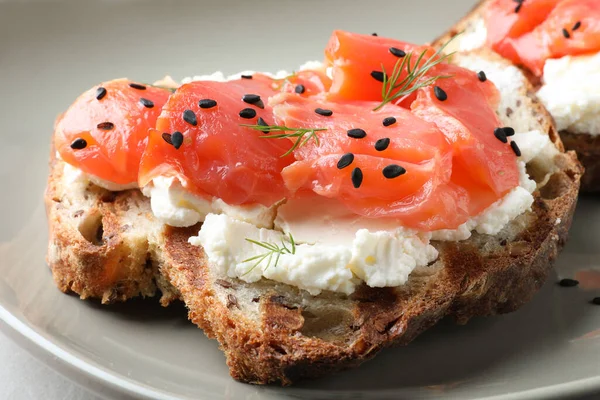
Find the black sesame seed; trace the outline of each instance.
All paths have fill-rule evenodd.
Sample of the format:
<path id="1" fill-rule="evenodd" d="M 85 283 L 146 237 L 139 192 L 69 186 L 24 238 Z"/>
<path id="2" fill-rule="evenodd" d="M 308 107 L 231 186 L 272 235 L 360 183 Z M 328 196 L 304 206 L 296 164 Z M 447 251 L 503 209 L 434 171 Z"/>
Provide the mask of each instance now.
<path id="1" fill-rule="evenodd" d="M 173 145 L 171 138 L 171 134 L 167 133 L 162 133 L 162 135 L 161 135 L 163 140 L 170 145 Z"/>
<path id="2" fill-rule="evenodd" d="M 563 36 L 567 39 L 571 38 L 570 37 L 570 33 L 566 30 L 568 29 L 563 28 L 562 31 Z"/>
<path id="3" fill-rule="evenodd" d="M 380 82 L 383 82 L 384 80 L 384 73 L 381 71 L 372 71 L 370 74 L 374 79 Z"/>
<path id="4" fill-rule="evenodd" d="M 130 83 L 129 86 L 134 89 L 141 90 L 145 90 L 146 88 L 146 86 L 140 84 L 134 83 Z"/>
<path id="5" fill-rule="evenodd" d="M 257 125 L 267 127 L 269 126 L 266 122 L 262 117 L 259 117 L 257 120 Z M 263 130 L 262 132 L 266 134 L 270 133 L 269 132 L 269 130 Z"/>
<path id="6" fill-rule="evenodd" d="M 77 138 L 71 143 L 70 147 L 75 150 L 79 150 L 83 149 L 87 146 L 87 142 L 85 139 L 81 138 Z"/>
<path id="7" fill-rule="evenodd" d="M 207 109 L 215 107 L 217 104 L 217 102 L 215 100 L 211 99 L 201 99 L 199 102 L 199 107 L 203 109 Z"/>
<path id="8" fill-rule="evenodd" d="M 259 95 L 253 94 L 245 94 L 242 98 L 243 101 L 249 104 L 255 104 L 261 101 L 261 97 Z"/>
<path id="9" fill-rule="evenodd" d="M 401 58 L 406 56 L 406 52 L 398 48 L 394 47 L 390 47 L 389 50 L 390 53 L 397 57 L 399 57 Z"/>
<path id="10" fill-rule="evenodd" d="M 515 7 L 514 11 L 515 13 L 519 13 L 523 5 L 522 1 L 521 3 L 520 1 L 519 4 Z"/>
<path id="11" fill-rule="evenodd" d="M 188 109 L 184 111 L 182 116 L 184 121 L 193 126 L 197 126 L 197 118 L 195 113 L 191 110 Z"/>
<path id="12" fill-rule="evenodd" d="M 241 75 L 241 79 L 251 79 L 254 77 L 251 75 Z"/>
<path id="13" fill-rule="evenodd" d="M 295 93 L 299 94 L 303 94 L 305 91 L 306 90 L 304 85 L 300 84 L 296 86 L 294 90 L 295 90 Z"/>
<path id="14" fill-rule="evenodd" d="M 376 33 L 372 33 L 372 37 L 373 36 L 377 37 L 379 35 Z"/>
<path id="15" fill-rule="evenodd" d="M 385 178 L 390 179 L 392 179 L 402 175 L 406 173 L 406 170 L 402 167 L 398 165 L 394 164 L 392 164 L 383 168 L 382 172 Z"/>
<path id="16" fill-rule="evenodd" d="M 441 88 L 439 86 L 435 86 L 434 89 L 434 93 L 437 99 L 441 101 L 443 101 L 447 100 L 448 97 L 446 92 Z"/>
<path id="17" fill-rule="evenodd" d="M 387 127 L 396 123 L 397 121 L 395 117 L 387 117 L 382 120 L 383 126 Z"/>
<path id="18" fill-rule="evenodd" d="M 114 128 L 114 124 L 110 122 L 102 122 L 97 125 L 97 128 L 103 130 L 111 130 Z"/>
<path id="19" fill-rule="evenodd" d="M 509 137 L 514 135 L 515 134 L 515 130 L 511 127 L 504 127 L 503 129 L 506 136 Z"/>
<path id="20" fill-rule="evenodd" d="M 511 140 L 510 145 L 511 147 L 516 156 L 519 157 L 521 156 L 521 151 L 518 146 L 516 142 L 512 141 Z"/>
<path id="21" fill-rule="evenodd" d="M 363 138 L 367 136 L 367 133 L 362 129 L 358 128 L 354 128 L 347 131 L 347 135 L 352 138 L 359 139 Z"/>
<path id="22" fill-rule="evenodd" d="M 144 107 L 148 108 L 152 108 L 154 107 L 154 103 L 150 100 L 144 98 L 140 98 L 140 102 Z"/>
<path id="23" fill-rule="evenodd" d="M 578 285 L 579 283 L 578 281 L 573 279 L 565 278 L 566 279 L 562 279 L 557 283 L 562 287 L 574 287 Z"/>
<path id="24" fill-rule="evenodd" d="M 172 144 L 175 149 L 179 149 L 182 146 L 184 138 L 182 133 L 178 131 L 175 131 L 171 136 L 171 140 Z"/>
<path id="25" fill-rule="evenodd" d="M 377 151 L 383 151 L 387 149 L 389 147 L 390 143 L 390 139 L 388 138 L 381 138 L 376 141 L 375 146 L 374 146 Z"/>
<path id="26" fill-rule="evenodd" d="M 255 110 L 250 108 L 244 108 L 239 112 L 239 116 L 246 119 L 250 119 L 256 117 L 257 114 Z"/>
<path id="27" fill-rule="evenodd" d="M 581 26 L 581 21 L 577 21 L 572 28 L 572 31 L 574 31 L 578 30 Z"/>
<path id="28" fill-rule="evenodd" d="M 600 305 L 600 297 L 596 297 L 591 300 L 591 304 L 598 305 Z"/>
<path id="29" fill-rule="evenodd" d="M 106 89 L 102 87 L 98 87 L 96 93 L 96 99 L 99 100 L 100 100 L 106 96 L 107 92 L 107 90 Z"/>
<path id="30" fill-rule="evenodd" d="M 340 158 L 337 164 L 337 169 L 342 169 L 348 167 L 354 160 L 354 155 L 351 153 L 347 153 L 340 157 Z"/>
<path id="31" fill-rule="evenodd" d="M 477 74 L 478 79 L 482 82 L 485 82 L 487 79 L 487 77 L 484 71 L 479 71 Z"/>
<path id="32" fill-rule="evenodd" d="M 351 178 L 354 188 L 358 188 L 361 186 L 363 179 L 363 174 L 361 169 L 357 167 L 355 168 L 354 168 L 351 174 Z"/>
<path id="33" fill-rule="evenodd" d="M 323 116 L 331 116 L 333 113 L 333 111 L 331 110 L 319 108 L 316 108 L 315 110 L 315 114 L 316 113 Z"/>
<path id="34" fill-rule="evenodd" d="M 494 136 L 503 143 L 507 143 L 508 141 L 506 134 L 503 128 L 495 128 L 494 131 Z"/>

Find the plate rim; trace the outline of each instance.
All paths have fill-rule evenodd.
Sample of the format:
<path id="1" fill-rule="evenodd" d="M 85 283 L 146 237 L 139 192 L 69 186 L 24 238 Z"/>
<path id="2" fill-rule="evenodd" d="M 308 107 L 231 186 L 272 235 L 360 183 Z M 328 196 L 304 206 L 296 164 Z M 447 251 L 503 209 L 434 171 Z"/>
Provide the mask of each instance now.
<path id="1" fill-rule="evenodd" d="M 25 340 L 17 340 L 8 333 L 8 337 L 20 347 L 24 349 L 35 358 L 43 362 L 55 371 L 63 373 L 47 363 L 39 353 L 30 351 L 28 344 L 36 346 L 35 348 L 55 357 L 55 359 L 77 372 L 81 373 L 110 388 L 119 390 L 121 394 L 126 394 L 132 396 L 144 396 L 151 399 L 162 400 L 175 400 L 182 399 L 147 386 L 136 380 L 128 379 L 121 375 L 103 367 L 96 365 L 65 349 L 39 333 L 34 329 L 14 315 L 0 303 L 0 320 L 6 328 L 10 329 L 18 335 L 18 339 Z M 84 384 L 85 388 L 105 398 L 105 394 L 99 393 L 92 387 Z M 71 377 L 65 375 L 66 378 L 72 381 Z"/>
<path id="2" fill-rule="evenodd" d="M 36 349 L 51 355 L 58 361 L 71 368 L 74 372 L 81 373 L 98 383 L 131 396 L 143 396 L 150 399 L 163 400 L 171 400 L 186 399 L 186 397 L 175 396 L 146 385 L 136 380 L 129 379 L 109 369 L 85 360 L 79 356 L 70 352 L 42 335 L 3 306 L 0 301 L 0 327 L 5 326 L 17 334 L 18 338 L 27 340 L 28 344 L 36 346 Z M 567 396 L 574 396 L 594 394 L 600 392 L 600 375 L 522 391 L 477 398 L 479 400 L 530 400 L 542 398 L 557 399 Z M 39 352 L 31 351 L 22 340 L 17 340 L 9 334 L 9 338 L 35 358 L 43 362 L 54 370 L 64 375 L 68 380 L 73 379 L 45 361 Z M 316 391 L 303 389 L 299 392 L 315 394 L 324 394 L 328 391 L 320 389 Z M 87 389 L 100 396 L 104 395 L 88 385 L 82 385 Z M 394 394 L 398 392 L 394 389 L 378 393 Z M 296 392 L 296 397 L 300 393 Z M 341 393 L 350 394 L 342 391 Z"/>

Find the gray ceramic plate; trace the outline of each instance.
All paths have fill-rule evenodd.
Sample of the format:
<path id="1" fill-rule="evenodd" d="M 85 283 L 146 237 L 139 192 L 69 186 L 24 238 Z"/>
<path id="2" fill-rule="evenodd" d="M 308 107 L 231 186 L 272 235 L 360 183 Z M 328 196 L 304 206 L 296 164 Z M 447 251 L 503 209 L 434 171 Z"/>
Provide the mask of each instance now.
<path id="1" fill-rule="evenodd" d="M 259 70 L 293 69 L 307 59 L 318 59 L 332 29 L 339 28 L 369 33 L 374 31 L 412 41 L 430 40 L 474 5 L 472 1 L 423 0 L 315 1 L 262 1 L 82 2 L 58 3 L 0 2 L 0 139 L 0 316 L 14 337 L 43 358 L 58 357 L 63 372 L 74 379 L 81 373 L 95 377 L 99 385 L 108 385 L 117 393 L 144 395 L 156 398 L 257 399 L 286 398 L 501 398 L 520 399 L 581 394 L 600 389 L 600 307 L 587 303 L 600 292 L 600 200 L 591 198 L 581 200 L 569 245 L 558 261 L 558 276 L 579 276 L 582 286 L 566 289 L 549 282 L 530 304 L 513 314 L 495 318 L 474 320 L 464 328 L 445 321 L 407 347 L 387 351 L 359 369 L 287 389 L 254 387 L 231 381 L 220 350 L 187 320 L 183 306 L 163 309 L 153 302 L 137 302 L 106 308 L 62 294 L 55 288 L 44 260 L 47 235 L 42 199 L 46 176 L 48 149 L 53 120 L 81 92 L 99 81 L 124 76 L 150 82 L 168 72 L 177 78 L 221 69 L 230 74 L 244 68 Z"/>

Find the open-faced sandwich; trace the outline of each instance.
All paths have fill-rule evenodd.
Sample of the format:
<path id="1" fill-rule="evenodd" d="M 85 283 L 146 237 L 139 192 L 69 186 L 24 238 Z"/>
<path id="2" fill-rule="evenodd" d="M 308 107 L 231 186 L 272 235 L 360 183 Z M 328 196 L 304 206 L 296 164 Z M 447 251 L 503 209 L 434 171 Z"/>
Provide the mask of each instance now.
<path id="1" fill-rule="evenodd" d="M 565 147 L 576 151 L 586 171 L 582 179 L 582 191 L 600 192 L 600 0 L 484 0 L 435 44 L 440 46 L 458 32 L 462 32 L 448 48 L 454 50 L 467 51 L 484 47 L 492 50 L 522 68 L 532 83 L 538 97 L 553 117 Z"/>
<path id="2" fill-rule="evenodd" d="M 581 169 L 573 153 L 565 153 L 552 122 L 521 71 L 495 54 L 484 51 L 455 55 L 451 60 L 435 49 L 381 37 L 334 31 L 325 50 L 325 62 L 310 62 L 291 75 L 246 72 L 226 78 L 221 74 L 194 78 L 181 85 L 167 81 L 153 86 L 122 79 L 100 84 L 83 93 L 56 122 L 46 200 L 50 231 L 48 262 L 60 289 L 108 303 L 138 296 L 152 296 L 159 287 L 164 305 L 178 297 L 186 303 L 191 320 L 221 344 L 233 377 L 244 382 L 285 384 L 361 364 L 386 346 L 407 343 L 448 314 L 463 323 L 475 316 L 510 312 L 527 302 L 545 281 L 551 265 L 567 236 L 578 192 Z"/>

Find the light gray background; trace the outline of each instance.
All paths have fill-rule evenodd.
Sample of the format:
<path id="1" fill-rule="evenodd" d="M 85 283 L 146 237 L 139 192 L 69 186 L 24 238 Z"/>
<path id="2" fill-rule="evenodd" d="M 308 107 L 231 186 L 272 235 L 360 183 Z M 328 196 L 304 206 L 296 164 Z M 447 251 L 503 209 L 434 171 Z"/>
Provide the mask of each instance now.
<path id="1" fill-rule="evenodd" d="M 0 398 L 4 399 L 29 400 L 45 399 L 52 400 L 56 399 L 73 400 L 100 400 L 101 398 L 74 384 L 33 357 L 0 332 L 0 388 Z"/>

